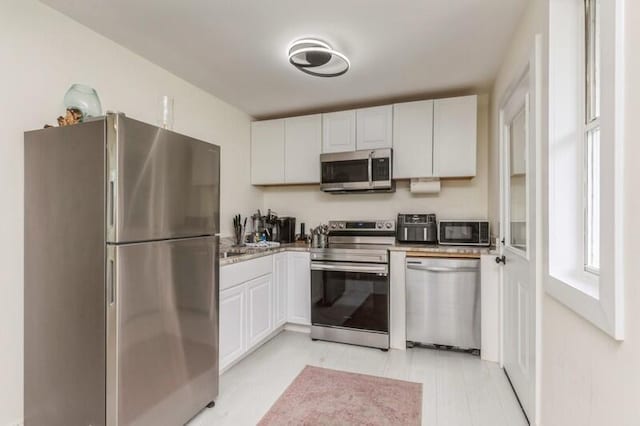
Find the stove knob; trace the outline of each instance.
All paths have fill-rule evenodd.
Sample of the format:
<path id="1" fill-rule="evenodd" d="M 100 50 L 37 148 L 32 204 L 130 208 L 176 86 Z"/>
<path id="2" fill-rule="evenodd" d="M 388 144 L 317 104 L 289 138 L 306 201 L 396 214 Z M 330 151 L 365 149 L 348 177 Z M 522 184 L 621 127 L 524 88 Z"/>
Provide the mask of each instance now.
<path id="1" fill-rule="evenodd" d="M 383 224 L 381 223 L 377 223 L 376 226 L 378 229 L 382 229 L 383 228 Z"/>
<path id="2" fill-rule="evenodd" d="M 386 223 L 386 225 L 385 225 L 387 229 L 391 229 L 392 227 L 392 223 L 388 222 L 390 223 Z"/>
<path id="3" fill-rule="evenodd" d="M 345 229 L 345 225 L 346 224 L 342 223 L 339 225 L 340 229 Z"/>
<path id="4" fill-rule="evenodd" d="M 336 224 L 332 224 L 330 225 L 331 229 L 336 229 Z"/>

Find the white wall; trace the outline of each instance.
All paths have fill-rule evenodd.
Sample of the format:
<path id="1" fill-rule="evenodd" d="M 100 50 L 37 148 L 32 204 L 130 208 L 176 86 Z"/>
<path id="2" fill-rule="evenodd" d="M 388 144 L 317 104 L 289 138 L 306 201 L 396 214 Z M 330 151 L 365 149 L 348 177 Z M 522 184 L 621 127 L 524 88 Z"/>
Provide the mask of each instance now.
<path id="1" fill-rule="evenodd" d="M 626 229 L 624 266 L 625 276 L 625 341 L 617 342 L 550 297 L 545 297 L 543 307 L 543 377 L 542 418 L 544 426 L 567 425 L 599 425 L 634 426 L 640 424 L 640 286 L 640 263 L 637 259 L 640 230 L 635 224 L 640 216 L 640 200 L 637 187 L 640 180 L 640 170 L 636 164 L 640 154 L 640 131 L 636 118 L 640 113 L 640 29 L 640 1 L 627 0 L 625 24 L 626 97 L 625 152 L 625 216 L 628 225 Z"/>
<path id="2" fill-rule="evenodd" d="M 220 145 L 222 149 L 222 234 L 231 234 L 231 216 L 237 211 L 245 214 L 262 205 L 262 193 L 249 185 L 249 169 L 250 117 L 236 109 L 34 0 L 0 1 L 0 240 L 0 382 L 0 426 L 22 418 L 23 264 L 23 131 L 42 127 L 44 123 L 55 124 L 57 116 L 63 113 L 62 97 L 73 82 L 83 82 L 96 88 L 101 98 L 104 109 L 122 111 L 132 117 L 155 124 L 159 116 L 161 95 L 172 95 L 175 99 L 175 130 Z"/>
<path id="3" fill-rule="evenodd" d="M 442 181 L 442 189 L 439 194 L 429 195 L 414 195 L 409 192 L 409 181 L 398 181 L 396 193 L 376 194 L 329 194 L 320 191 L 318 185 L 278 187 L 269 187 L 264 189 L 264 208 L 271 208 L 280 215 L 288 215 L 297 217 L 297 224 L 305 221 L 308 230 L 313 227 L 332 219 L 377 219 L 396 218 L 398 213 L 436 213 L 439 219 L 474 218 L 486 219 L 488 214 L 487 208 L 488 162 L 487 156 L 489 112 L 488 95 L 480 95 L 478 99 L 478 125 L 477 176 L 472 179 L 450 180 Z"/>

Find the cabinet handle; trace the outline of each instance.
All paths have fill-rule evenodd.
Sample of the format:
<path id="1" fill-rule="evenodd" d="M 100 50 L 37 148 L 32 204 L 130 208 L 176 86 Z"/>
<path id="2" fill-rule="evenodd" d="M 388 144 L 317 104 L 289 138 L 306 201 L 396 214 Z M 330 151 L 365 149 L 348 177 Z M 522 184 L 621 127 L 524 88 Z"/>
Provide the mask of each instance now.
<path id="1" fill-rule="evenodd" d="M 495 258 L 496 263 L 498 264 L 503 263 L 501 264 L 506 264 L 506 257 L 503 255 Z"/>

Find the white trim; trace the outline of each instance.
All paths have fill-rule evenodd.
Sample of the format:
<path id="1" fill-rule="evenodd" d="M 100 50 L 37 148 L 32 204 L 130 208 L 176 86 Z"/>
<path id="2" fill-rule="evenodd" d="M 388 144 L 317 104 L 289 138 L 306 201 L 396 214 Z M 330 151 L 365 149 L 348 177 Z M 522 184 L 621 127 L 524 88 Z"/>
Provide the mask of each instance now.
<path id="1" fill-rule="evenodd" d="M 564 274 L 558 274 L 550 269 L 550 225 L 553 206 L 550 199 L 554 182 L 549 178 L 546 197 L 546 211 L 550 218 L 545 222 L 544 247 L 545 289 L 547 293 L 617 340 L 624 340 L 624 277 L 623 273 L 624 221 L 623 210 L 624 174 L 624 133 L 624 0 L 601 1 L 601 99 L 600 122 L 601 136 L 600 245 L 600 278 L 583 271 L 583 275 L 576 274 L 580 282 L 573 282 Z M 549 29 L 551 42 L 549 50 L 550 59 L 549 68 L 549 143 L 547 150 L 549 173 L 551 178 L 554 158 L 550 147 L 567 135 L 560 135 L 556 127 L 559 122 L 557 115 L 566 99 L 557 98 L 563 93 L 557 90 L 567 80 L 567 68 L 554 68 L 557 60 L 563 60 L 561 48 L 553 49 L 553 42 L 558 43 L 557 35 L 567 31 L 564 27 L 568 19 L 561 7 L 551 1 Z M 589 274 L 595 285 L 589 284 Z M 584 123 L 579 129 L 582 135 L 584 127 Z M 563 72 L 565 80 L 559 82 Z"/>

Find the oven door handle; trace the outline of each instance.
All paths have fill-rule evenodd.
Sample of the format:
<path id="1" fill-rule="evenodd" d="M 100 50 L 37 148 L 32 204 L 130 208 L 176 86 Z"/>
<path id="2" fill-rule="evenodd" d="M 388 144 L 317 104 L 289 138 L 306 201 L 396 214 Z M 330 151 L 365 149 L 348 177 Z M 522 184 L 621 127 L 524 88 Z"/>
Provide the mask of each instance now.
<path id="1" fill-rule="evenodd" d="M 376 274 L 380 276 L 388 276 L 388 265 L 382 265 L 356 264 L 355 263 L 347 264 L 340 264 L 324 262 L 311 262 L 311 271 L 329 271 L 344 272 L 367 273 Z"/>

